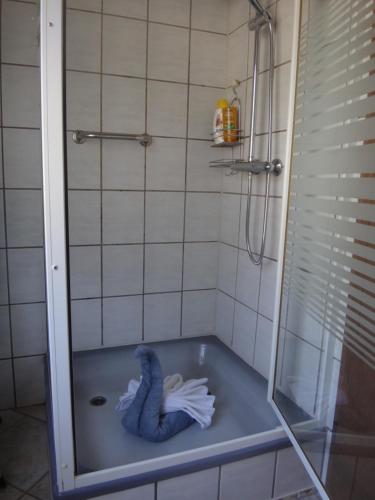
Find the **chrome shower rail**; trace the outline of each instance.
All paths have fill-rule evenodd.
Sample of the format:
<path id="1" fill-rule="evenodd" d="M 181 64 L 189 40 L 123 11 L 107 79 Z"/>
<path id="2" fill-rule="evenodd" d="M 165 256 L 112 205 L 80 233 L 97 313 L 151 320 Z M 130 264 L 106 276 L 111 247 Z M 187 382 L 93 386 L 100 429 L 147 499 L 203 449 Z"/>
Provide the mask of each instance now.
<path id="1" fill-rule="evenodd" d="M 73 133 L 73 140 L 76 144 L 80 144 L 84 143 L 88 139 L 100 139 L 123 140 L 138 141 L 141 145 L 147 147 L 152 143 L 152 137 L 146 133 L 142 134 L 115 133 L 107 132 L 100 132 L 80 130 L 75 130 Z"/>

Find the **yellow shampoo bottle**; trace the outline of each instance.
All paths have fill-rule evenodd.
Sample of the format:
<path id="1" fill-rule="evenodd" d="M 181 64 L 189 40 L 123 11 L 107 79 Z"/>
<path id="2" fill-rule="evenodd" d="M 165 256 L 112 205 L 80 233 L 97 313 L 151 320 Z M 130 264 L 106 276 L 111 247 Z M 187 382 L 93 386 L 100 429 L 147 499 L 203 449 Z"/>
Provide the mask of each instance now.
<path id="1" fill-rule="evenodd" d="M 224 119 L 225 109 L 227 109 L 229 105 L 227 99 L 219 99 L 216 104 L 216 109 L 214 114 L 213 125 L 213 139 L 215 144 L 219 144 L 224 143 Z"/>

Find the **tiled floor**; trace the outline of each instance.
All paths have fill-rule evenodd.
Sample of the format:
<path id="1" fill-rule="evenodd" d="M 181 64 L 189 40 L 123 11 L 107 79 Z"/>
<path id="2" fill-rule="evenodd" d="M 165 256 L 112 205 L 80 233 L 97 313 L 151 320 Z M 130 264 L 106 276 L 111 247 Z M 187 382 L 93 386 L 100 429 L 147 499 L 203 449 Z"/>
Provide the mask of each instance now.
<path id="1" fill-rule="evenodd" d="M 41 405 L 13 410 L 0 411 L 0 416 L 3 420 L 0 424 L 0 469 L 7 482 L 7 487 L 0 490 L 0 500 L 51 500 L 52 496 L 50 492 L 46 419 L 44 406 Z"/>

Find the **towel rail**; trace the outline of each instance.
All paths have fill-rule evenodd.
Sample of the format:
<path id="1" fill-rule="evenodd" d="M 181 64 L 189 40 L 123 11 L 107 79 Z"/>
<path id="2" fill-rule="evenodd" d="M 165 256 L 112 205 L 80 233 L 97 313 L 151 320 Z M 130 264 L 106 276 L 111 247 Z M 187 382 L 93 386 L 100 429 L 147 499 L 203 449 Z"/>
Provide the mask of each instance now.
<path id="1" fill-rule="evenodd" d="M 80 130 L 74 130 L 73 133 L 73 140 L 76 144 L 80 144 L 84 143 L 88 139 L 101 139 L 122 140 L 126 140 L 137 141 L 143 146 L 148 147 L 152 142 L 152 137 L 146 133 L 142 134 L 115 133 L 107 132 L 100 132 Z"/>

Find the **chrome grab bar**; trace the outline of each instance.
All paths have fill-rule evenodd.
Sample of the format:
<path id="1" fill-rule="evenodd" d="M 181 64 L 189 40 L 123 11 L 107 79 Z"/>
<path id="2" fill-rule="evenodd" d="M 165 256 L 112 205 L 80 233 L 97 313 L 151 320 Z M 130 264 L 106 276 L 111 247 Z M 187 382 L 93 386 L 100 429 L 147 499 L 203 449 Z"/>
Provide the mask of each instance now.
<path id="1" fill-rule="evenodd" d="M 109 132 L 100 132 L 80 130 L 74 130 L 73 133 L 73 140 L 76 144 L 80 144 L 84 143 L 88 139 L 100 139 L 123 140 L 128 140 L 137 141 L 143 146 L 148 147 L 152 142 L 152 137 L 146 133 L 142 134 L 113 133 Z"/>

